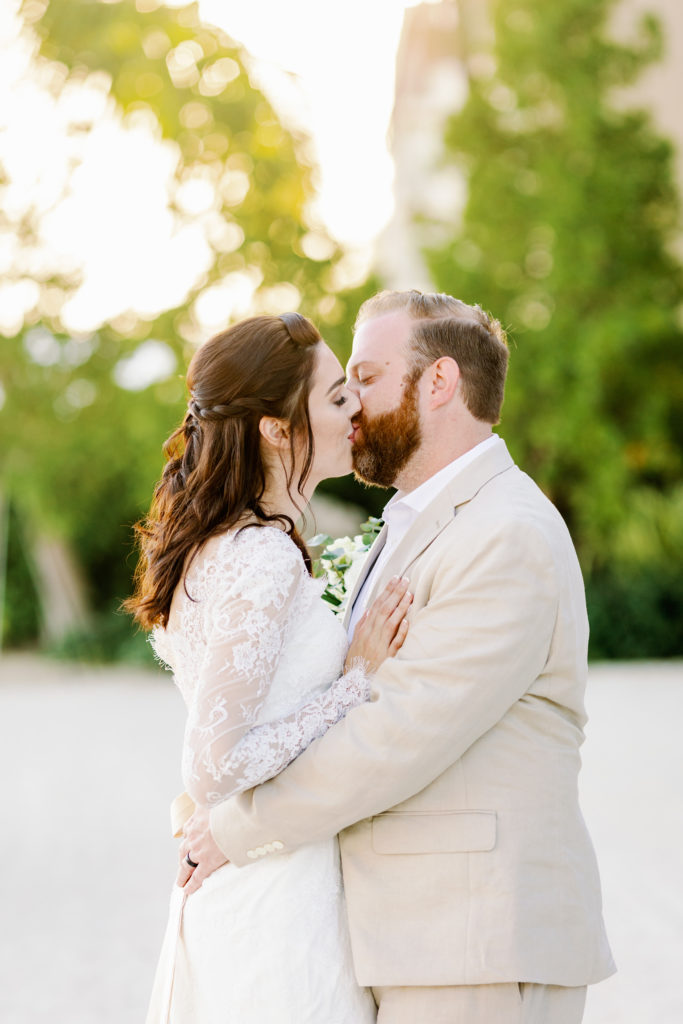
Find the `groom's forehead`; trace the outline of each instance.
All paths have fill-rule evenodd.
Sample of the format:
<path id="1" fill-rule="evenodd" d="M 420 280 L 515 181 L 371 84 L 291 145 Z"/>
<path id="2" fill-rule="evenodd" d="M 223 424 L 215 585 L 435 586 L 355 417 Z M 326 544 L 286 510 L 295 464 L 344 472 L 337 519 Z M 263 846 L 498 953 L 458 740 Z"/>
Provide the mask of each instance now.
<path id="1" fill-rule="evenodd" d="M 348 365 L 348 369 L 354 368 L 364 362 L 385 363 L 398 355 L 403 357 L 415 320 L 402 310 L 391 312 L 363 322 L 359 327 L 354 337 L 352 351 Z"/>

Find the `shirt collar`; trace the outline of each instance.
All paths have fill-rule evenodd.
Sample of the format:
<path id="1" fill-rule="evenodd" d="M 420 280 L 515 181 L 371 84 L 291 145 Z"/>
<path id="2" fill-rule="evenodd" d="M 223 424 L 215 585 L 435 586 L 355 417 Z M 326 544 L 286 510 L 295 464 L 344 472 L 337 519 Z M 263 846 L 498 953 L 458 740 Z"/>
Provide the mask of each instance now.
<path id="1" fill-rule="evenodd" d="M 394 494 L 383 510 L 383 517 L 386 522 L 391 523 L 405 516 L 412 519 L 429 505 L 433 498 L 469 464 L 490 448 L 503 443 L 500 437 L 495 433 L 451 462 L 410 492 L 404 493 L 399 491 Z"/>

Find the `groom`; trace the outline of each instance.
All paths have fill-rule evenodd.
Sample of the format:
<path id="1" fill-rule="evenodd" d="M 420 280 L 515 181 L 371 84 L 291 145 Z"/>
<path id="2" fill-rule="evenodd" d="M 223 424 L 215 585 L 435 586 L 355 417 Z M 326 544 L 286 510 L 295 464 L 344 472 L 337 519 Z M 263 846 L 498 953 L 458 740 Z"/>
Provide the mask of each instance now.
<path id="1" fill-rule="evenodd" d="M 397 656 L 384 662 L 374 677 L 372 699 L 352 711 L 273 780 L 213 808 L 208 832 L 193 824 L 191 849 L 199 864 L 187 887 L 191 891 L 226 858 L 238 866 L 339 833 L 354 962 L 359 983 L 373 988 L 381 1023 L 574 1024 L 582 1019 L 586 985 L 607 977 L 614 969 L 602 922 L 599 879 L 593 850 L 576 799 L 582 737 L 588 627 L 580 568 L 564 522 L 533 481 L 515 466 L 503 441 L 490 429 L 500 418 L 508 354 L 501 326 L 480 309 L 443 294 L 382 292 L 361 307 L 347 373 L 363 407 L 355 425 L 354 455 L 357 474 L 369 482 L 400 488 L 385 510 L 385 524 L 352 595 L 347 616 L 350 629 L 392 575 L 408 575 L 413 598 L 409 635 Z"/>

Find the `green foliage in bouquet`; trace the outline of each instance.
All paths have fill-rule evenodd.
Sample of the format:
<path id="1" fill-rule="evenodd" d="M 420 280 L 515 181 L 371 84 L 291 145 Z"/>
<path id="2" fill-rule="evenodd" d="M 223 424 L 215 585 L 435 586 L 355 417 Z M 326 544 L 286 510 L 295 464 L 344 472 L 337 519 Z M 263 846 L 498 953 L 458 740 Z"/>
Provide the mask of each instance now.
<path id="1" fill-rule="evenodd" d="M 322 598 L 331 605 L 338 614 L 343 614 L 349 597 L 367 554 L 382 527 L 382 520 L 370 516 L 360 527 L 361 533 L 352 538 L 345 537 L 334 540 L 326 534 L 317 534 L 308 543 L 311 548 L 322 548 L 320 555 L 313 561 L 313 573 L 315 577 L 328 579 Z"/>

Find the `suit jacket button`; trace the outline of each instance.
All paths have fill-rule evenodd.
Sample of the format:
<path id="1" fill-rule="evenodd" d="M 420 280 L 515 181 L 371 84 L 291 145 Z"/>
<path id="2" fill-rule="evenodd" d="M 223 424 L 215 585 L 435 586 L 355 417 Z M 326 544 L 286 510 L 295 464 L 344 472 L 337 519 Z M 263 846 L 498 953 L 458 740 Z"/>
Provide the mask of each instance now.
<path id="1" fill-rule="evenodd" d="M 252 849 L 251 849 L 246 852 L 246 856 L 250 859 L 255 859 L 257 855 L 256 851 Z"/>
<path id="2" fill-rule="evenodd" d="M 272 844 L 274 850 L 278 851 L 284 849 L 284 843 L 278 840 L 274 840 Z"/>
<path id="3" fill-rule="evenodd" d="M 264 847 L 262 846 L 258 846 L 260 847 L 255 848 L 255 854 L 260 857 L 261 856 L 265 855 L 266 851 Z"/>

